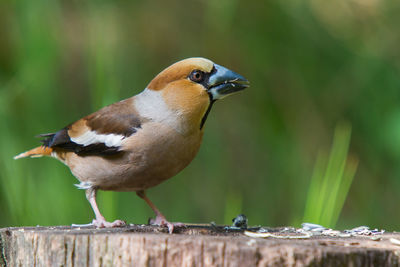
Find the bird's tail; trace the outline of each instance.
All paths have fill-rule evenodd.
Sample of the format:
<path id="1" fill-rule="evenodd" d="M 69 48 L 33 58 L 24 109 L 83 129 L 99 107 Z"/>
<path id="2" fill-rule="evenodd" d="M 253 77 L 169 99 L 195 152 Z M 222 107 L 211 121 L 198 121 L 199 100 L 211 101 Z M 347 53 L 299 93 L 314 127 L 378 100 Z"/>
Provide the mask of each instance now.
<path id="1" fill-rule="evenodd" d="M 26 157 L 35 157 L 50 156 L 53 150 L 54 149 L 44 146 L 40 146 L 27 151 L 15 156 L 14 159 L 18 159 Z"/>

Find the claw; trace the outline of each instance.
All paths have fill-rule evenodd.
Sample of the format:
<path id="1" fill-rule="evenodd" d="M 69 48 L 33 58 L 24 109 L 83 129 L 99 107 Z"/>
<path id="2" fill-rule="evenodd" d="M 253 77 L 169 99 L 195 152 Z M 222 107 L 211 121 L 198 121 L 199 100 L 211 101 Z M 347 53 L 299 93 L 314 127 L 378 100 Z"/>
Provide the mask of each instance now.
<path id="1" fill-rule="evenodd" d="M 167 221 L 165 217 L 163 216 L 158 216 L 154 219 L 150 219 L 148 224 L 160 226 L 164 226 L 168 227 L 168 230 L 170 234 L 172 234 L 175 227 L 185 227 L 186 225 L 182 223 L 178 222 L 170 223 L 172 222 Z"/>
<path id="2" fill-rule="evenodd" d="M 172 223 L 166 220 L 165 216 L 162 214 L 150 200 L 146 195 L 144 191 L 137 191 L 136 194 L 141 198 L 145 200 L 146 202 L 156 214 L 156 218 L 154 219 L 150 219 L 148 224 L 162 226 L 167 226 L 168 228 L 169 233 L 172 234 L 175 226 L 179 227 L 184 226 L 186 225 L 182 223 Z"/>

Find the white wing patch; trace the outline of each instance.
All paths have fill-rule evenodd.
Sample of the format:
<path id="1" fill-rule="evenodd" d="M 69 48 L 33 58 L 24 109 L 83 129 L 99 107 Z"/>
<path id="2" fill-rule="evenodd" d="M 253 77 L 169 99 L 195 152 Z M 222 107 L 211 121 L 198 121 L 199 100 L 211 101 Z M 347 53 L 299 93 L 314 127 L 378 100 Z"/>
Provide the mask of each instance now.
<path id="1" fill-rule="evenodd" d="M 122 135 L 110 134 L 99 134 L 94 131 L 88 131 L 79 137 L 71 138 L 71 141 L 84 146 L 87 146 L 92 144 L 101 143 L 105 144 L 108 147 L 117 147 L 121 146 L 122 142 L 122 140 L 126 137 Z"/>

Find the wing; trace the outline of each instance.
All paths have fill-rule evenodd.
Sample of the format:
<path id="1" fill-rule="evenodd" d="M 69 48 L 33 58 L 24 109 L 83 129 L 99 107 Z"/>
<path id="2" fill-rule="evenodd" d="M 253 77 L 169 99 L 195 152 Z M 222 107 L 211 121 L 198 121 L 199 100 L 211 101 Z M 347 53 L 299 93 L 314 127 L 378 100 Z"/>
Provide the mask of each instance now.
<path id="1" fill-rule="evenodd" d="M 144 120 L 139 116 L 134 108 L 132 98 L 104 107 L 96 112 L 81 119 L 69 125 L 56 133 L 43 134 L 38 137 L 46 137 L 42 141 L 44 146 L 52 148 L 58 148 L 73 152 L 81 156 L 94 155 L 104 156 L 109 155 L 113 155 L 121 152 L 121 144 L 124 139 L 134 134 L 139 130 Z"/>

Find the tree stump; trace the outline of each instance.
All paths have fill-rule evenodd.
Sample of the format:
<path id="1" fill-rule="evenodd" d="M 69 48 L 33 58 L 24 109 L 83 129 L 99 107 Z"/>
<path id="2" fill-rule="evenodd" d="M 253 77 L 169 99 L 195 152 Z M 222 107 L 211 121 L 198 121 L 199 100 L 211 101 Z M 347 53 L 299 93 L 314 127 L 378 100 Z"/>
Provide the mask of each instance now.
<path id="1" fill-rule="evenodd" d="M 83 227 L 79 228 L 62 226 L 54 227 L 38 227 L 6 228 L 0 229 L 0 266 L 7 266 L 187 266 L 367 266 L 400 266 L 400 233 L 387 233 L 377 236 L 338 237 L 314 236 L 302 239 L 294 239 L 287 237 L 279 238 L 275 237 L 257 238 L 246 236 L 243 230 L 211 225 L 191 225 L 184 228 L 177 228 L 175 234 L 168 234 L 166 228 L 143 225 L 131 225 L 126 227 L 109 229 L 95 229 L 91 227 Z M 279 232 L 279 229 L 270 229 L 271 232 Z"/>

